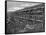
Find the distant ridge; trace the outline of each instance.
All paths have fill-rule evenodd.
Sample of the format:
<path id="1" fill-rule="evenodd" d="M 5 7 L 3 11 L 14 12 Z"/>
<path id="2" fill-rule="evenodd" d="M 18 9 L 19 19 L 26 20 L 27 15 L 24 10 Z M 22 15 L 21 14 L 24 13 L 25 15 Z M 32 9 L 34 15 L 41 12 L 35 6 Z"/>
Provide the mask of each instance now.
<path id="1" fill-rule="evenodd" d="M 31 7 L 26 7 L 23 9 L 17 10 L 13 12 L 7 12 L 10 14 L 20 12 L 29 10 L 33 10 L 34 8 L 38 9 L 36 8 L 44 7 L 44 3 Z"/>
<path id="2" fill-rule="evenodd" d="M 29 10 L 31 10 L 35 8 L 38 9 L 36 8 L 44 7 L 44 3 L 34 6 L 30 7 L 25 7 L 24 9 L 13 11 L 15 12 L 19 12 Z"/>

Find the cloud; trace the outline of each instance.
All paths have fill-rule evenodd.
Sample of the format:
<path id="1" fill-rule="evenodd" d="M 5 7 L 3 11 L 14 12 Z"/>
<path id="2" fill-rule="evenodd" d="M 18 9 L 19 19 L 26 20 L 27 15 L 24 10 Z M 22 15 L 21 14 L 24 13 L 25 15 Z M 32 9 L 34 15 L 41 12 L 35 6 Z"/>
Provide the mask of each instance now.
<path id="1" fill-rule="evenodd" d="M 19 10 L 24 8 L 22 7 L 11 7 L 13 8 L 10 8 L 6 11 L 10 12 L 8 11 L 14 11 Z"/>

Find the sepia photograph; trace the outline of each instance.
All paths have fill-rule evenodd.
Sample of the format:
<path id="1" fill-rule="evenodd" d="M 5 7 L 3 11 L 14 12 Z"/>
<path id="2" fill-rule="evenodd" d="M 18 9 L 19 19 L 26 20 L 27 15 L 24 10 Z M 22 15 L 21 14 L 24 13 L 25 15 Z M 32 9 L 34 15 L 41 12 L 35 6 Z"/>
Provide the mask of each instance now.
<path id="1" fill-rule="evenodd" d="M 18 34 L 31 33 L 36 33 L 45 32 L 45 3 L 41 2 L 36 2 L 24 1 L 5 1 L 5 14 L 6 12 L 5 17 L 5 34 Z"/>

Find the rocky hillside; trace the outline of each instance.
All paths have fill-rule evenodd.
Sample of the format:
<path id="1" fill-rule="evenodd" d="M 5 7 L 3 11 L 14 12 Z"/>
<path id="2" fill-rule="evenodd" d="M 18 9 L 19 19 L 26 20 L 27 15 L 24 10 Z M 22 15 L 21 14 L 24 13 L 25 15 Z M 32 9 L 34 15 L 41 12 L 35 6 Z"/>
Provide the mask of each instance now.
<path id="1" fill-rule="evenodd" d="M 27 7 L 21 10 L 17 10 L 16 12 L 10 12 L 10 15 L 7 16 L 7 23 L 6 21 L 7 25 L 6 23 L 7 27 L 6 25 L 7 28 L 6 33 L 14 33 L 12 34 L 19 33 L 25 33 L 23 32 L 27 33 L 32 32 L 30 33 L 35 32 L 43 32 L 44 30 L 45 18 L 45 4 L 43 2 L 42 4 L 35 6 L 31 7 Z"/>

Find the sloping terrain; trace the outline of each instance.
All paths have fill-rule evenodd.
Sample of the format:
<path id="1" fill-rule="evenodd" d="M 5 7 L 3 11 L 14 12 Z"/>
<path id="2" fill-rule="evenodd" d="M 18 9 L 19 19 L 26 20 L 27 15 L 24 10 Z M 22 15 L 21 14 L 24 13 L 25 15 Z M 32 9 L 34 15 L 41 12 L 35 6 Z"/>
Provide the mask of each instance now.
<path id="1" fill-rule="evenodd" d="M 21 33 L 25 33 L 23 32 L 27 33 L 31 32 L 29 33 L 36 32 L 44 32 L 44 28 L 45 20 L 45 12 L 44 11 L 45 7 L 43 2 L 41 5 L 36 6 L 32 7 L 28 7 L 21 10 L 17 10 L 16 12 L 11 12 L 10 15 L 7 15 L 7 24 L 6 28 L 7 26 L 7 31 L 5 32 L 12 34 Z"/>

